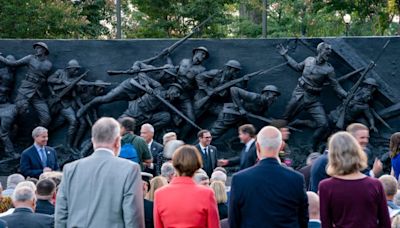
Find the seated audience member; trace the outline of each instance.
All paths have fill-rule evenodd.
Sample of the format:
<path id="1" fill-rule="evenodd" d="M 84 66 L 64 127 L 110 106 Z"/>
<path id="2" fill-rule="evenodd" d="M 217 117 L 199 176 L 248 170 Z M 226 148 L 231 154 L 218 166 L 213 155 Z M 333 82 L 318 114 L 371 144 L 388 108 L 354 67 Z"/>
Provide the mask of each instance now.
<path id="1" fill-rule="evenodd" d="M 210 186 L 213 190 L 216 198 L 218 209 L 220 219 L 223 219 L 228 218 L 227 196 L 225 189 L 225 185 L 223 182 L 219 181 L 213 181 Z"/>
<path id="2" fill-rule="evenodd" d="M 207 186 L 208 187 L 210 183 L 209 178 L 205 172 L 201 172 L 203 171 L 205 170 L 203 170 L 201 171 L 199 171 L 195 173 L 193 178 L 195 183 L 199 185 Z"/>
<path id="3" fill-rule="evenodd" d="M 7 177 L 7 189 L 6 189 L 2 192 L 3 196 L 6 196 L 11 197 L 14 190 L 18 183 L 19 183 L 25 180 L 25 179 L 21 174 L 15 173 L 16 174 L 11 174 L 11 175 Z"/>
<path id="4" fill-rule="evenodd" d="M 53 215 L 55 211 L 55 207 L 53 203 L 56 196 L 56 185 L 53 180 L 49 179 L 43 179 L 38 182 L 36 186 L 37 187 L 36 194 L 37 199 L 36 208 L 35 212 L 44 214 Z"/>
<path id="5" fill-rule="evenodd" d="M 306 188 L 308 191 L 310 187 L 310 183 L 311 169 L 312 165 L 316 159 L 320 156 L 321 156 L 321 154 L 317 152 L 314 152 L 309 154 L 306 160 L 306 166 L 305 166 L 298 171 L 302 174 L 304 174 L 303 175 L 305 179 Z"/>
<path id="6" fill-rule="evenodd" d="M 13 207 L 11 198 L 7 196 L 3 196 L 2 193 L 3 188 L 2 187 L 1 182 L 0 185 L 0 213 L 3 213 L 7 211 L 11 208 Z"/>
<path id="7" fill-rule="evenodd" d="M 172 180 L 170 184 L 160 189 L 155 192 L 154 207 L 155 228 L 172 227 L 219 228 L 219 219 L 217 205 L 213 191 L 209 188 L 202 186 L 196 185 L 193 180 L 193 176 L 196 171 L 202 167 L 202 159 L 199 151 L 193 146 L 186 145 L 177 149 L 172 158 L 172 162 L 177 172 L 177 176 Z"/>
<path id="8" fill-rule="evenodd" d="M 382 184 L 383 188 L 385 192 L 388 208 L 390 217 L 392 218 L 396 215 L 400 213 L 400 207 L 396 205 L 393 201 L 393 199 L 395 195 L 397 192 L 397 186 L 398 184 L 396 180 L 393 176 L 389 175 L 384 175 L 379 178 L 379 179 Z"/>
<path id="9" fill-rule="evenodd" d="M 360 145 L 353 136 L 346 132 L 339 132 L 330 137 L 329 144 L 329 159 L 327 168 L 327 172 L 331 177 L 320 182 L 319 186 L 320 204 L 320 210 L 322 227 L 390 227 L 390 221 L 385 194 L 382 185 L 379 180 L 367 176 L 360 172 L 367 167 L 367 157 Z"/>
<path id="10" fill-rule="evenodd" d="M 307 194 L 309 207 L 308 205 L 309 217 L 309 219 L 308 228 L 320 228 L 321 226 L 320 216 L 319 197 L 317 194 L 311 191 L 308 191 Z"/>
<path id="11" fill-rule="evenodd" d="M 36 204 L 35 192 L 29 187 L 24 186 L 20 187 L 16 186 L 18 187 L 15 189 L 12 197 L 15 208 L 14 212 L 12 214 L 5 216 L 0 219 L 4 220 L 10 228 L 43 228 L 50 228 L 54 227 L 54 217 L 46 214 L 34 213 Z"/>
<path id="12" fill-rule="evenodd" d="M 57 160 L 57 155 L 55 150 L 51 147 L 47 146 L 48 138 L 48 130 L 45 128 L 40 126 L 35 128 L 32 132 L 32 136 L 34 140 L 34 144 L 22 152 L 20 162 L 20 166 L 21 172 L 25 177 L 29 177 L 38 178 L 43 172 L 47 172 L 60 169 Z"/>
<path id="13" fill-rule="evenodd" d="M 177 136 L 175 132 L 167 132 L 169 133 L 165 133 L 163 136 L 163 146 L 167 146 L 166 145 L 169 141 L 176 140 L 177 140 Z"/>
<path id="14" fill-rule="evenodd" d="M 175 174 L 175 170 L 171 162 L 165 162 L 161 167 L 161 176 L 165 178 L 166 179 L 169 184 L 173 178 Z"/>
<path id="15" fill-rule="evenodd" d="M 393 134 L 390 139 L 390 146 L 389 146 L 391 162 L 392 169 L 391 173 L 395 178 L 397 180 L 399 179 L 400 169 L 400 155 L 399 157 L 400 151 L 400 132 L 397 132 Z"/>
<path id="16" fill-rule="evenodd" d="M 178 148 L 183 145 L 184 145 L 184 142 L 180 140 L 171 140 L 164 146 L 164 150 L 162 154 L 159 154 L 159 158 L 158 156 L 157 161 L 158 162 L 157 167 L 160 170 L 157 170 L 157 173 L 161 173 L 161 166 L 166 162 L 171 161 L 173 155 L 177 148 Z"/>
<path id="17" fill-rule="evenodd" d="M 226 173 L 225 173 L 221 171 L 217 170 L 218 171 L 214 171 L 211 176 L 210 181 L 211 183 L 215 181 L 221 181 L 225 186 L 226 180 L 227 182 L 227 177 Z"/>

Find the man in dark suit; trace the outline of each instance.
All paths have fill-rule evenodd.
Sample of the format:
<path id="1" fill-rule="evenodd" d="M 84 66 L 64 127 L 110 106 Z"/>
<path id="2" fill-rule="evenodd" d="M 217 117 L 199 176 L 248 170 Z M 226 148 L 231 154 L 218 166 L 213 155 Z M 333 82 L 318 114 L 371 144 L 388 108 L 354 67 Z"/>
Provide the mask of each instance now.
<path id="1" fill-rule="evenodd" d="M 271 227 L 306 228 L 308 225 L 308 206 L 307 197 L 304 184 L 304 177 L 299 173 L 281 165 L 279 161 L 279 152 L 282 145 L 282 135 L 278 129 L 271 126 L 263 128 L 258 134 L 256 144 L 258 156 L 260 160 L 258 164 L 235 174 L 232 179 L 229 207 L 229 222 L 231 228 L 242 228 L 251 227 L 264 228 Z"/>
<path id="2" fill-rule="evenodd" d="M 212 137 L 210 131 L 206 130 L 202 130 L 198 132 L 198 138 L 199 142 L 196 146 L 196 147 L 199 151 L 202 157 L 203 161 L 203 168 L 206 172 L 210 178 L 213 171 L 217 166 L 217 148 L 214 146 L 210 145 L 212 140 Z"/>
<path id="3" fill-rule="evenodd" d="M 241 143 L 245 144 L 239 156 L 234 157 L 226 160 L 227 159 L 222 159 L 218 161 L 219 165 L 224 166 L 235 166 L 240 165 L 240 170 L 242 170 L 252 166 L 257 163 L 257 157 L 255 141 L 256 131 L 255 127 L 251 124 L 246 124 L 241 126 L 240 126 L 238 131 L 239 133 L 239 138 L 241 142 Z"/>
<path id="4" fill-rule="evenodd" d="M 34 213 L 36 203 L 36 199 L 34 191 L 30 188 L 25 186 L 16 188 L 13 197 L 13 202 L 15 209 L 13 213 L 9 215 L 0 218 L 5 221 L 10 228 L 16 227 L 23 228 L 50 228 L 54 227 L 54 217 L 52 216 L 38 213 Z"/>
<path id="5" fill-rule="evenodd" d="M 35 128 L 32 132 L 32 136 L 34 140 L 34 144 L 30 147 L 23 151 L 21 156 L 20 163 L 20 169 L 22 174 L 26 177 L 31 177 L 38 178 L 44 172 L 48 172 L 60 169 L 59 168 L 56 152 L 53 148 L 47 146 L 48 138 L 48 130 L 45 128 L 40 126 Z"/>
<path id="6" fill-rule="evenodd" d="M 51 201 L 55 199 L 56 191 L 56 185 L 53 180 L 49 179 L 43 179 L 38 182 L 36 186 L 37 186 L 37 191 L 36 193 L 38 201 L 37 199 L 36 209 L 35 212 L 44 214 L 53 215 L 55 211 L 55 207 L 52 203 Z"/>
<path id="7" fill-rule="evenodd" d="M 0 219 L 0 228 L 7 228 L 8 227 L 6 222 Z"/>
<path id="8" fill-rule="evenodd" d="M 159 143 L 155 141 L 154 140 L 155 129 L 154 128 L 151 124 L 146 123 L 141 126 L 140 135 L 145 140 L 152 155 L 153 159 L 153 161 L 149 167 L 145 167 L 144 172 L 146 172 L 150 173 L 154 176 L 156 176 L 160 174 L 155 171 L 160 170 L 161 166 L 160 168 L 159 166 L 157 170 L 156 164 L 158 164 L 157 158 L 160 156 L 158 155 L 163 153 L 163 146 Z"/>

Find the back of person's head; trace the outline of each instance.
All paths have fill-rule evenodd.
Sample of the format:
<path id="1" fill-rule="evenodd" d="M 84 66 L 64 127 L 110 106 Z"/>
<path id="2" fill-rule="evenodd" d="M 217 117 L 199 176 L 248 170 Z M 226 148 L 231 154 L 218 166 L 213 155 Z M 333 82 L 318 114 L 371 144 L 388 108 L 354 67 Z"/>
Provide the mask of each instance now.
<path id="1" fill-rule="evenodd" d="M 174 153 L 179 147 L 184 145 L 184 142 L 180 140 L 171 140 L 165 145 L 163 153 L 164 158 L 168 159 L 168 160 L 172 159 Z"/>
<path id="2" fill-rule="evenodd" d="M 308 201 L 309 207 L 308 205 L 309 217 L 311 219 L 320 219 L 320 212 L 319 201 L 319 197 L 316 193 L 309 191 L 307 193 Z"/>
<path id="3" fill-rule="evenodd" d="M 363 124 L 359 123 L 353 123 L 349 125 L 348 125 L 346 129 L 346 132 L 350 133 L 351 135 L 355 136 L 357 131 L 364 130 L 370 131 L 369 130 L 369 128 Z"/>
<path id="4" fill-rule="evenodd" d="M 27 181 L 32 182 L 35 186 L 37 184 L 38 180 L 37 178 L 31 177 L 27 177 L 26 180 Z"/>
<path id="5" fill-rule="evenodd" d="M 39 181 L 45 179 L 51 179 L 56 185 L 57 188 L 60 185 L 62 178 L 63 175 L 62 172 L 56 171 L 52 171 L 50 172 L 46 172 L 42 173 L 39 177 Z"/>
<path id="6" fill-rule="evenodd" d="M 168 180 L 166 181 L 170 181 L 170 180 L 175 174 L 175 169 L 172 164 L 171 162 L 166 162 L 162 164 L 161 169 L 161 176 L 162 176 Z"/>
<path id="7" fill-rule="evenodd" d="M 37 190 L 36 191 L 38 197 L 48 197 L 49 199 L 53 197 L 53 196 L 56 191 L 56 185 L 52 179 L 42 179 L 41 181 L 40 179 L 36 186 Z"/>
<path id="8" fill-rule="evenodd" d="M 120 142 L 120 128 L 119 124 L 115 119 L 108 117 L 103 117 L 98 120 L 95 123 L 92 128 L 92 139 L 93 145 L 95 149 L 102 147 L 110 148 L 111 147 L 116 147 Z"/>
<path id="9" fill-rule="evenodd" d="M 341 131 L 336 133 L 330 137 L 328 149 L 329 149 L 329 155 L 327 170 L 327 174 L 331 176 L 352 174 L 353 173 L 363 170 L 367 167 L 367 159 L 366 155 L 359 144 L 356 140 L 350 133 Z"/>
<path id="10" fill-rule="evenodd" d="M 221 171 L 217 170 L 218 171 L 214 171 L 211 175 L 211 180 L 210 178 L 211 183 L 215 181 L 220 181 L 224 183 L 226 183 L 227 179 L 227 177 L 226 173 L 225 173 Z"/>
<path id="11" fill-rule="evenodd" d="M 276 128 L 271 126 L 268 126 L 261 129 L 257 136 L 257 140 L 256 144 L 260 159 L 268 157 L 273 157 L 278 158 L 278 155 L 281 148 L 282 142 L 282 135 L 280 131 Z"/>
<path id="12" fill-rule="evenodd" d="M 23 181 L 18 184 L 17 185 L 15 189 L 23 187 L 27 187 L 31 188 L 35 193 L 37 189 L 36 186 L 36 184 L 34 182 L 30 181 Z"/>
<path id="13" fill-rule="evenodd" d="M 133 132 L 135 129 L 136 122 L 134 118 L 128 117 L 123 117 L 119 119 L 118 120 L 121 126 L 122 127 L 124 128 L 126 132 Z"/>
<path id="14" fill-rule="evenodd" d="M 150 187 L 146 197 L 147 200 L 154 201 L 154 195 L 156 190 L 164 186 L 168 185 L 168 184 L 167 180 L 163 177 L 161 176 L 157 176 L 150 180 Z"/>
<path id="15" fill-rule="evenodd" d="M 382 184 L 384 190 L 387 197 L 393 197 L 397 192 L 397 188 L 398 184 L 395 177 L 394 177 L 390 175 L 382 175 L 379 179 Z"/>
<path id="16" fill-rule="evenodd" d="M 226 174 L 227 174 L 227 170 L 225 168 L 221 167 L 217 167 L 212 171 L 216 172 L 214 171 L 220 171 Z"/>
<path id="17" fill-rule="evenodd" d="M 12 175 L 8 176 L 7 181 L 7 188 L 15 188 L 18 184 L 19 183 L 25 180 L 24 176 L 20 175 L 22 174 L 14 173 L 16 174 L 10 174 Z"/>
<path id="18" fill-rule="evenodd" d="M 189 145 L 183 145 L 177 149 L 173 155 L 172 159 L 172 163 L 177 172 L 178 176 L 184 176 L 193 177 L 194 173 L 199 169 L 202 167 L 202 159 L 199 151 L 198 151 L 196 147 Z"/>
<path id="19" fill-rule="evenodd" d="M 210 186 L 213 190 L 215 194 L 216 200 L 218 204 L 221 203 L 226 203 L 227 201 L 227 195 L 224 183 L 220 181 L 213 181 Z"/>
<path id="20" fill-rule="evenodd" d="M 306 160 L 306 164 L 308 165 L 312 165 L 312 164 L 317 158 L 321 156 L 321 154 L 317 152 L 312 152 L 314 153 L 310 153 L 307 158 Z"/>
<path id="21" fill-rule="evenodd" d="M 390 147 L 389 145 L 390 153 L 390 157 L 393 158 L 400 153 L 400 132 L 395 132 L 397 133 L 392 134 L 390 140 Z"/>
<path id="22" fill-rule="evenodd" d="M 197 184 L 207 186 L 209 185 L 209 178 L 205 172 L 197 171 L 196 171 L 193 177 L 194 182 Z"/>
<path id="23" fill-rule="evenodd" d="M 35 191 L 33 191 L 33 189 L 27 186 L 22 186 L 16 188 L 13 193 L 12 198 L 13 203 L 16 208 L 21 207 L 28 207 L 34 210 L 35 209 L 36 201 Z"/>
<path id="24" fill-rule="evenodd" d="M 177 140 L 177 136 L 175 132 L 167 132 L 169 133 L 165 133 L 163 136 L 163 144 L 165 147 L 167 143 L 172 140 Z"/>
<path id="25" fill-rule="evenodd" d="M 247 134 L 252 138 L 254 138 L 256 135 L 256 131 L 255 127 L 251 124 L 244 124 L 239 127 L 239 131 L 245 134 Z"/>

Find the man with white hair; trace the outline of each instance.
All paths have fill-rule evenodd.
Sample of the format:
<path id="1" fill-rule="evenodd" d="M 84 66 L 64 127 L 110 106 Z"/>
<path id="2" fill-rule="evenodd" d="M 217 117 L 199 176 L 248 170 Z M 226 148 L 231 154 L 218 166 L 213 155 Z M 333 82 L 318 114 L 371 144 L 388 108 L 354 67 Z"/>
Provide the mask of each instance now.
<path id="1" fill-rule="evenodd" d="M 258 157 L 260 160 L 258 164 L 245 170 L 239 172 L 233 175 L 231 187 L 229 206 L 229 222 L 231 228 L 244 227 L 280 227 L 295 228 L 299 227 L 304 228 L 308 227 L 308 205 L 305 187 L 304 178 L 301 174 L 281 165 L 279 161 L 279 152 L 282 145 L 282 134 L 277 128 L 270 126 L 266 126 L 258 133 L 256 144 Z"/>
<path id="2" fill-rule="evenodd" d="M 12 197 L 15 208 L 14 212 L 11 214 L 0 218 L 5 221 L 10 228 L 14 227 L 18 227 L 25 228 L 23 227 L 36 228 L 49 228 L 54 227 L 54 220 L 53 216 L 38 213 L 34 213 L 36 205 L 36 198 L 34 190 L 32 188 L 24 186 L 20 186 L 15 189 Z"/>
<path id="3" fill-rule="evenodd" d="M 308 206 L 309 214 L 309 219 L 308 228 L 319 228 L 321 227 L 320 214 L 320 209 L 319 196 L 315 193 L 311 191 L 308 191 L 307 193 L 309 208 Z"/>
<path id="4" fill-rule="evenodd" d="M 157 176 L 156 169 L 157 159 L 159 155 L 159 154 L 163 152 L 163 146 L 159 143 L 155 141 L 154 140 L 155 129 L 154 128 L 151 124 L 147 123 L 146 123 L 141 126 L 140 135 L 145 141 L 147 144 L 149 150 L 152 155 L 153 159 L 153 161 L 149 166 L 145 168 L 144 172 L 147 172 L 153 174 L 153 176 Z"/>
<path id="5" fill-rule="evenodd" d="M 22 152 L 20 162 L 20 169 L 22 174 L 26 177 L 32 177 L 38 179 L 40 175 L 44 172 L 48 172 L 60 169 L 59 168 L 56 152 L 54 148 L 47 146 L 48 138 L 48 130 L 45 128 L 40 126 L 35 128 L 32 132 L 32 136 L 34 140 L 34 144 Z"/>
<path id="6" fill-rule="evenodd" d="M 227 175 L 223 172 L 219 170 L 217 170 L 213 172 L 210 179 L 211 184 L 214 181 L 220 181 L 224 183 L 225 184 L 227 180 Z"/>
<path id="7" fill-rule="evenodd" d="M 11 197 L 13 193 L 14 190 L 18 184 L 19 183 L 25 180 L 25 179 L 21 174 L 15 173 L 16 174 L 11 174 L 11 175 L 7 177 L 7 189 L 5 189 L 2 193 L 3 196 Z"/>
<path id="8" fill-rule="evenodd" d="M 103 117 L 96 122 L 92 128 L 92 142 L 95 151 L 90 156 L 68 164 L 64 168 L 63 177 L 57 194 L 55 216 L 55 226 L 59 228 L 76 227 L 96 228 L 100 227 L 117 228 L 121 227 L 144 228 L 144 217 L 143 194 L 140 165 L 118 156 L 121 146 L 120 125 L 114 118 Z"/>
<path id="9" fill-rule="evenodd" d="M 162 175 L 165 179 L 166 177 L 167 182 L 170 183 L 170 182 L 173 178 L 175 174 L 175 169 L 172 164 L 171 162 L 165 162 L 161 167 L 161 177 Z"/>

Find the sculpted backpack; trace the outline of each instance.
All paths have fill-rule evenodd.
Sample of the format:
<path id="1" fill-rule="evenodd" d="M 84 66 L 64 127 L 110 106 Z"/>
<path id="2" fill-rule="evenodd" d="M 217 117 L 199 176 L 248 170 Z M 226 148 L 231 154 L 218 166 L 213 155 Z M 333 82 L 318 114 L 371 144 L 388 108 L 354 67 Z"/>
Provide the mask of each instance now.
<path id="1" fill-rule="evenodd" d="M 139 164 L 140 164 L 140 159 L 137 150 L 134 145 L 134 142 L 137 136 L 134 136 L 132 141 L 130 142 L 132 143 L 126 143 L 121 146 L 120 154 L 119 157 L 127 159 Z"/>

